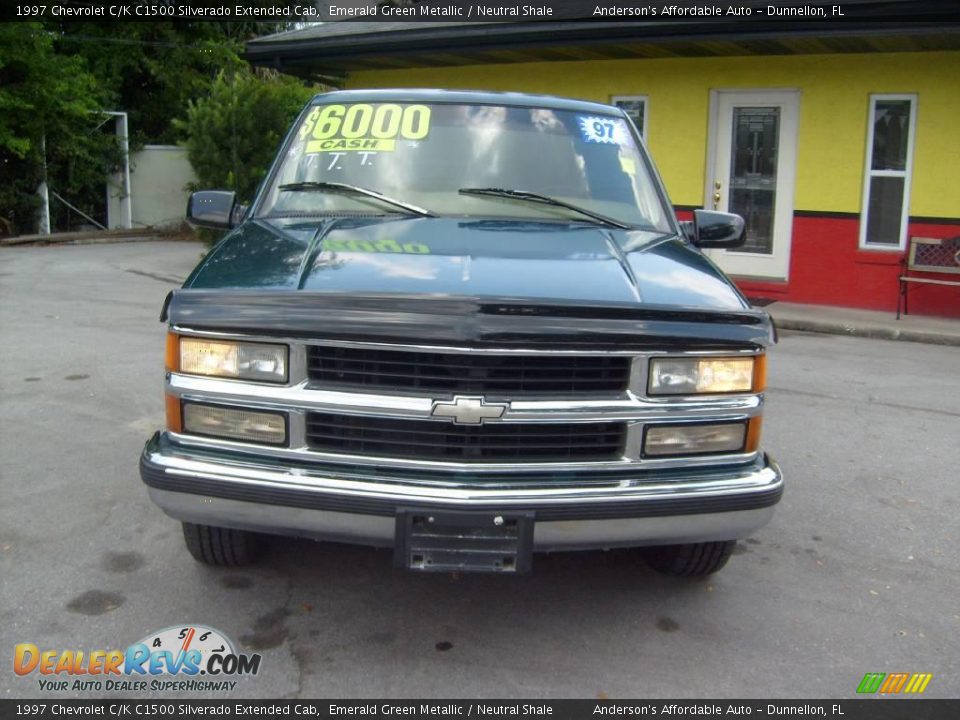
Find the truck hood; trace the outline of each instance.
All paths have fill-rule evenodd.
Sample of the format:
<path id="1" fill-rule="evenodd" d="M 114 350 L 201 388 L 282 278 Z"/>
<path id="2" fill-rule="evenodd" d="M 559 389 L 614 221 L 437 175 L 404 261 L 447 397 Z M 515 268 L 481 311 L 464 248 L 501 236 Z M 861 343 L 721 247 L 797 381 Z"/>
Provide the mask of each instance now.
<path id="1" fill-rule="evenodd" d="M 340 218 L 289 218 L 248 221 L 228 235 L 193 272 L 183 287 L 192 289 L 277 290 L 329 293 L 428 295 L 435 297 L 506 298 L 561 301 L 568 305 L 597 304 L 664 306 L 721 311 L 743 311 L 750 306 L 736 288 L 706 257 L 677 237 L 644 231 L 607 228 L 571 222 L 402 217 Z"/>

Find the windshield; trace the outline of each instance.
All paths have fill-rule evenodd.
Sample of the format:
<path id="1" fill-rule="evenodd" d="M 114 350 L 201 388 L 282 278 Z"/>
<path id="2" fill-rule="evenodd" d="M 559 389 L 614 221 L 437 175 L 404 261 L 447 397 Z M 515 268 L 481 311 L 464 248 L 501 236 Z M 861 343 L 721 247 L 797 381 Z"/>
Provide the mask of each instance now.
<path id="1" fill-rule="evenodd" d="M 480 217 L 596 221 L 577 209 L 633 227 L 671 233 L 671 221 L 643 155 L 623 117 L 542 108 L 482 105 L 403 103 L 356 103 L 316 105 L 303 119 L 259 209 L 258 216 L 403 212 L 397 201 L 437 215 Z M 460 190 L 514 190 L 561 202 L 549 204 L 507 193 L 462 193 Z M 376 192 L 394 201 L 393 206 L 372 196 L 328 186 L 330 182 Z"/>

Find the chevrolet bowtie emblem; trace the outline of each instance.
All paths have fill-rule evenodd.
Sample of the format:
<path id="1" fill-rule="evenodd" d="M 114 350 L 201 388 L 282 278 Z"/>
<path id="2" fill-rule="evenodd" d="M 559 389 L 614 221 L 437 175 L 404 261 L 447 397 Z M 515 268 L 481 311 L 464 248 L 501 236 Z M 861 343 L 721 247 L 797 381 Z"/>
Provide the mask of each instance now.
<path id="1" fill-rule="evenodd" d="M 457 396 L 451 401 L 434 401 L 431 416 L 449 418 L 454 424 L 461 424 L 478 425 L 487 420 L 500 419 L 507 408 L 508 404 L 491 403 L 487 405 L 482 397 L 469 397 Z"/>

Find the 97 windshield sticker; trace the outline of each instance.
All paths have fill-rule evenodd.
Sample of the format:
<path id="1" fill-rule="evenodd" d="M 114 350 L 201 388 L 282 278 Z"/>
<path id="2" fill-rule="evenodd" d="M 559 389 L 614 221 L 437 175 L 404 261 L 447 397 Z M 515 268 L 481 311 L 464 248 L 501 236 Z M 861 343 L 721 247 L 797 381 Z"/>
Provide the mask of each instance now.
<path id="1" fill-rule="evenodd" d="M 419 141 L 427 137 L 430 128 L 431 110 L 426 105 L 372 104 L 359 103 L 351 105 L 333 104 L 315 108 L 309 113 L 299 131 L 299 138 L 306 141 L 305 153 L 356 151 L 363 152 L 395 151 L 397 140 Z"/>
<path id="2" fill-rule="evenodd" d="M 621 145 L 629 143 L 629 137 L 624 123 L 620 119 L 597 116 L 582 116 L 578 118 L 583 140 L 589 143 L 599 143 Z"/>

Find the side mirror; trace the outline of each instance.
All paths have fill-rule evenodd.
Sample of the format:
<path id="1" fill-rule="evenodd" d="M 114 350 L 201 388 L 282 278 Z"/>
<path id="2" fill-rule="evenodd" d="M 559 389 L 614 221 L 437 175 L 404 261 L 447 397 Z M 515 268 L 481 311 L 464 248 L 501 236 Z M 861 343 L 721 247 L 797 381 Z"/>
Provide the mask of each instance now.
<path id="1" fill-rule="evenodd" d="M 248 205 L 237 203 L 235 203 L 231 218 L 231 226 L 234 227 L 241 223 L 246 215 L 248 210 Z"/>
<path id="2" fill-rule="evenodd" d="M 734 248 L 742 246 L 746 240 L 744 219 L 738 215 L 704 210 L 695 210 L 692 225 L 691 242 L 696 246 L 702 248 Z"/>
<path id="3" fill-rule="evenodd" d="M 235 193 L 231 191 L 210 190 L 193 192 L 189 198 L 186 216 L 188 221 L 195 226 L 217 229 L 229 229 L 238 224 L 237 206 Z"/>

